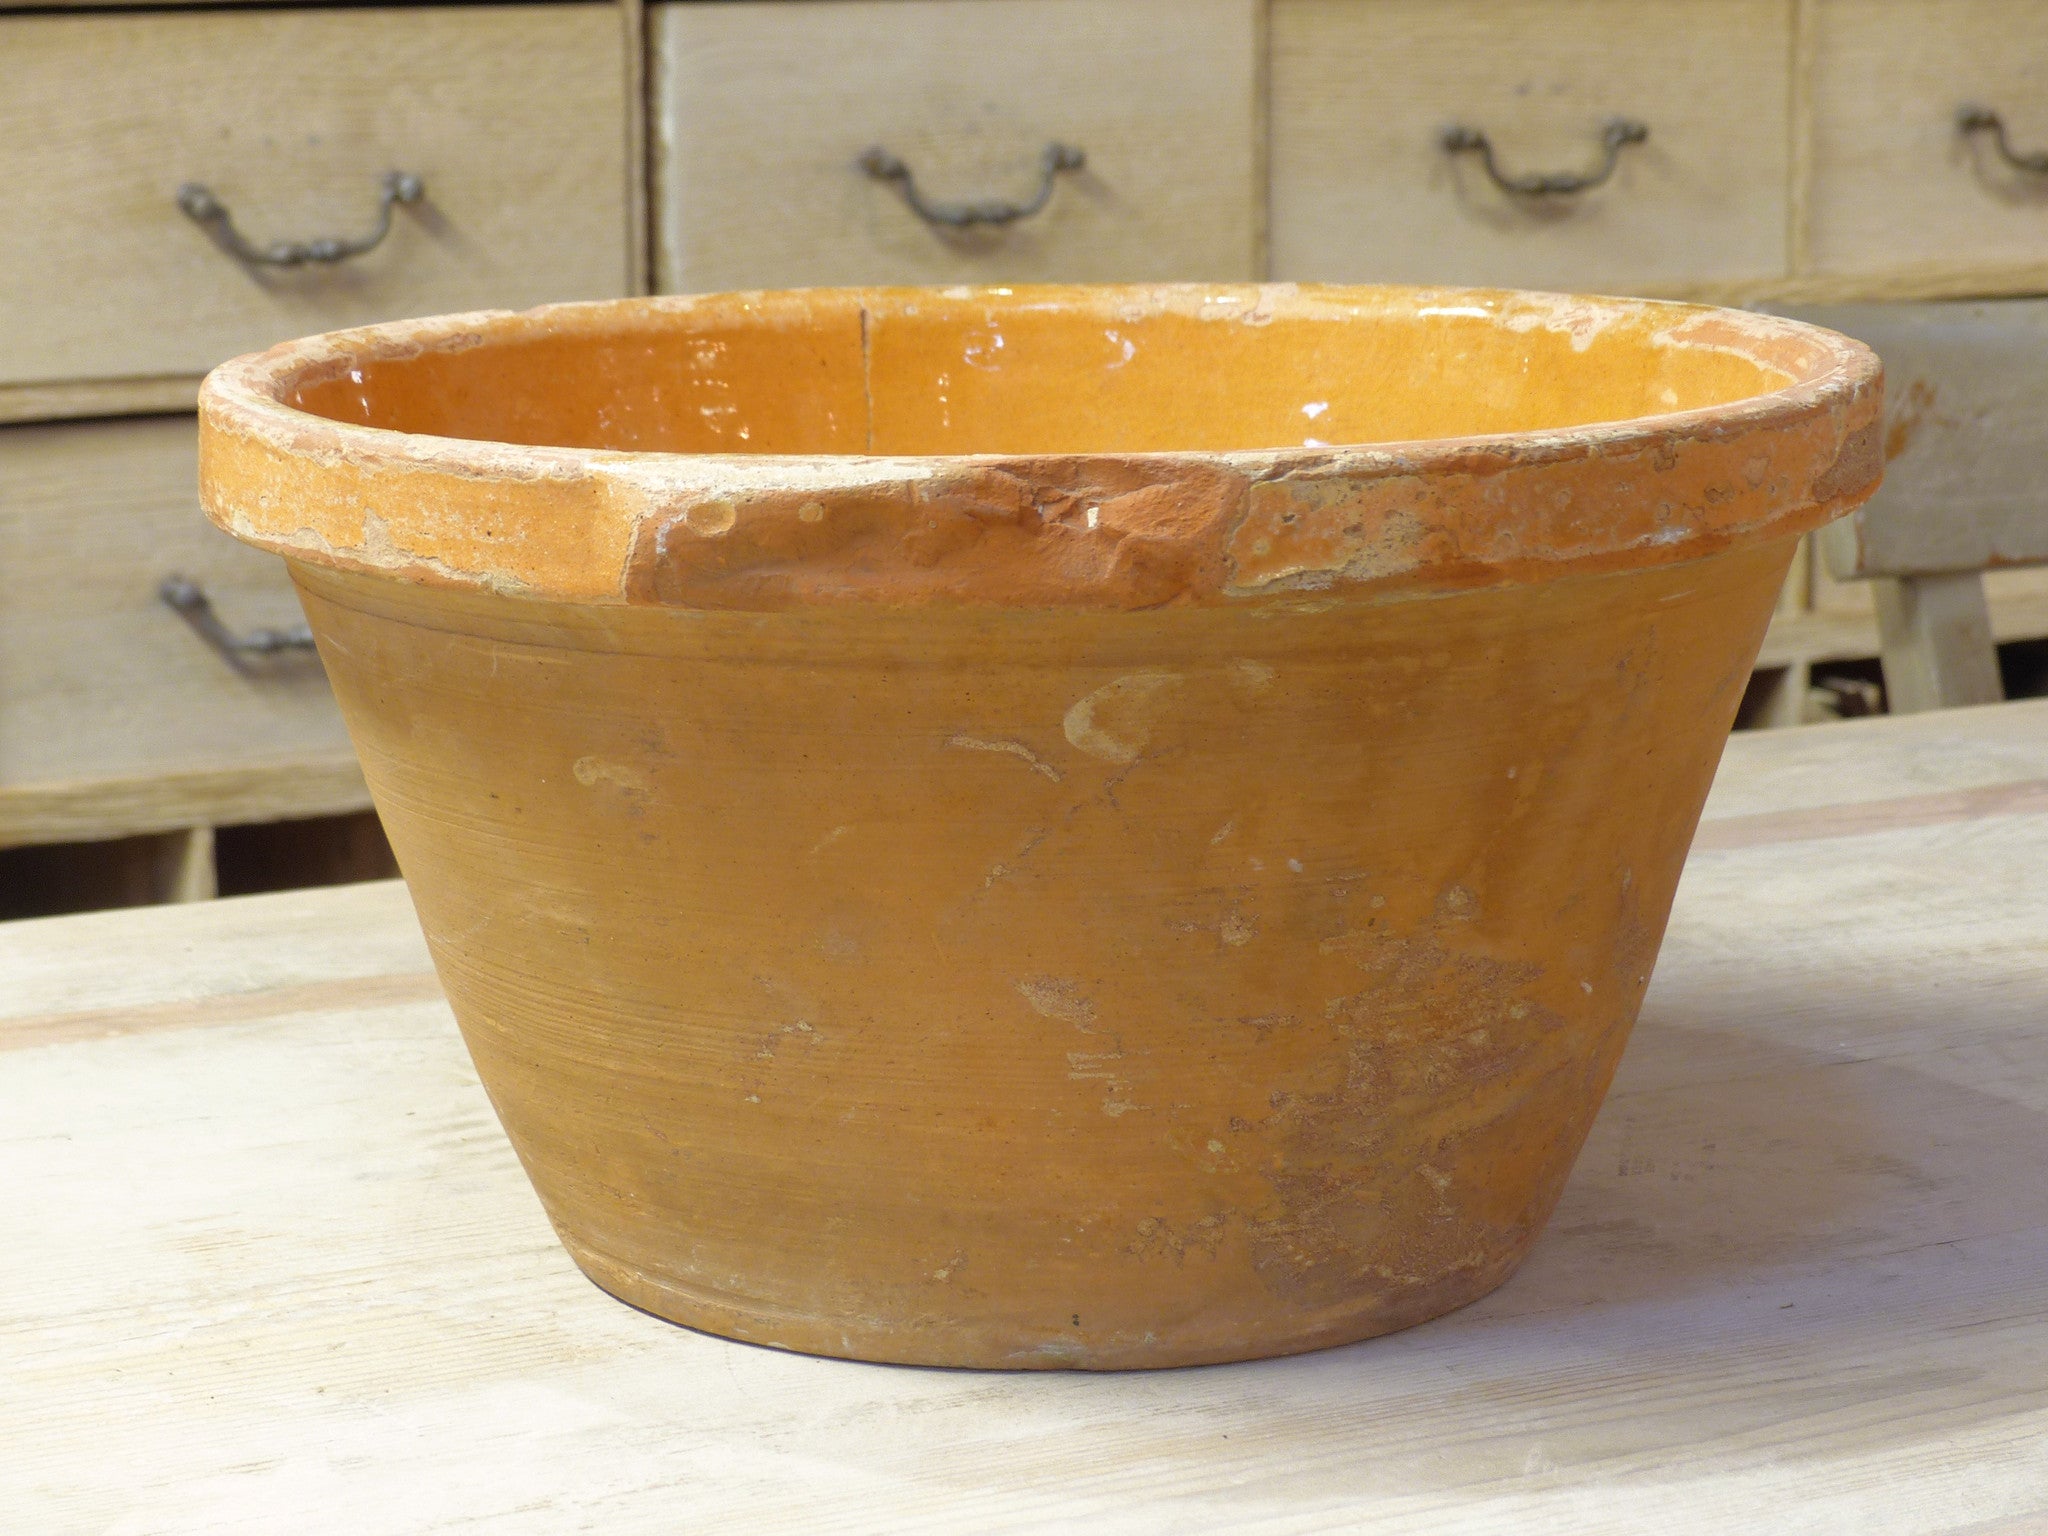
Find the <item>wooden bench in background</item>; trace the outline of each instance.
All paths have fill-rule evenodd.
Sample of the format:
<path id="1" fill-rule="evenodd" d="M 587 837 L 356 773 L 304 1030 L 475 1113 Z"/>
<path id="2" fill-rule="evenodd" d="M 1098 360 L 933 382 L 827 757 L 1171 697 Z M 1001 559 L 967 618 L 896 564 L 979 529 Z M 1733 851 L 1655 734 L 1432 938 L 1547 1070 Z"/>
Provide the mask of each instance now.
<path id="1" fill-rule="evenodd" d="M 2004 699 L 1985 575 L 2048 563 L 2048 299 L 1942 305 L 1848 306 L 1807 311 L 1803 315 L 1873 344 L 1885 361 L 1887 381 L 1887 479 L 1878 494 L 1861 511 L 1823 531 L 1819 546 L 1829 574 L 1838 581 L 1868 581 L 1873 589 L 1887 698 L 1894 714 Z"/>

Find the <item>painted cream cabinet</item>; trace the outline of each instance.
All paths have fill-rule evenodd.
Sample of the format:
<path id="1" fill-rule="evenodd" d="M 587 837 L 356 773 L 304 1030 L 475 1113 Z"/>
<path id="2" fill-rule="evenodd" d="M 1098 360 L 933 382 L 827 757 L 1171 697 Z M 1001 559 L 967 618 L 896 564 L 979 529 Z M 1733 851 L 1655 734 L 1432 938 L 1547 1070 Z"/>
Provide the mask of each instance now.
<path id="1" fill-rule="evenodd" d="M 250 557 L 198 516 L 191 408 L 198 377 L 215 362 L 292 336 L 401 314 L 625 294 L 642 285 L 638 19 L 609 4 L 0 11 L 0 162 L 15 214 L 0 223 L 0 437 L 0 846 L 196 832 L 193 852 L 204 860 L 212 826 L 364 810 L 369 800 L 316 659 L 301 646 L 237 651 L 205 636 L 243 640 L 290 633 L 297 606 L 277 561 Z M 169 886 L 203 893 L 211 876 L 184 858 Z"/>

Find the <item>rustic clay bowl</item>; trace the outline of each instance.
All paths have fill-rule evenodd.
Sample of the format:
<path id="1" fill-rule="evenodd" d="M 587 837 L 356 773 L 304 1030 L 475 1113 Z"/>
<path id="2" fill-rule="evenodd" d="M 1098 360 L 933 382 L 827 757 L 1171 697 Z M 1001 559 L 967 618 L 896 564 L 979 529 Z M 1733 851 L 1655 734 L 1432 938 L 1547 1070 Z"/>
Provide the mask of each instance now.
<path id="1" fill-rule="evenodd" d="M 1858 504 L 1878 480 L 1879 367 L 1856 342 L 1776 318 L 1683 306 L 1491 292 L 1211 286 L 775 293 L 629 301 L 399 323 L 299 342 L 217 370 L 202 396 L 203 497 L 222 528 L 286 557 L 479 1074 L 565 1246 L 600 1287 L 666 1318 L 737 1338 L 837 1356 L 975 1366 L 1154 1367 L 1303 1351 L 1414 1324 L 1483 1295 L 1511 1273 L 1557 1200 L 1641 1002 L 1691 833 L 1798 535 Z"/>

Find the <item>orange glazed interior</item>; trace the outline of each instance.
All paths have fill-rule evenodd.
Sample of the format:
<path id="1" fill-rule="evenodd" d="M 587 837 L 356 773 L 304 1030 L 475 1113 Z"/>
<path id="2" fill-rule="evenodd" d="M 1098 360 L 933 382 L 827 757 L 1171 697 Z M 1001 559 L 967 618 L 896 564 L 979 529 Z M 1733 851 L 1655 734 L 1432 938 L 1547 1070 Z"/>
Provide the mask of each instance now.
<path id="1" fill-rule="evenodd" d="M 1242 290 L 1187 291 L 1176 304 L 1106 299 L 1077 307 L 1069 293 L 1025 289 L 736 295 L 682 309 L 649 306 L 630 324 L 604 330 L 522 328 L 469 347 L 365 359 L 359 366 L 293 383 L 286 398 L 314 416 L 397 431 L 518 444 L 669 453 L 976 455 L 1221 452 L 1380 443 L 1541 431 L 1690 411 L 1768 394 L 1815 375 L 1816 349 L 1766 334 L 1673 336 L 1669 306 L 1580 304 L 1562 311 L 1511 294 L 1366 291 L 1369 297 L 1245 305 Z"/>

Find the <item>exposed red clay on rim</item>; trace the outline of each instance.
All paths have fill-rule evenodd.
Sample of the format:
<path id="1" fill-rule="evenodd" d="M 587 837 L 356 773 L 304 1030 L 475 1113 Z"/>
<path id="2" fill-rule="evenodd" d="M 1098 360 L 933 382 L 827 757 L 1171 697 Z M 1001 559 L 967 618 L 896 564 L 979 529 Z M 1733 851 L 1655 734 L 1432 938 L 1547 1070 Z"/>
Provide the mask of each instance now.
<path id="1" fill-rule="evenodd" d="M 1665 303 L 1446 289 L 1161 285 L 1127 289 L 825 290 L 565 305 L 380 325 L 291 343 L 217 369 L 201 396 L 207 513 L 223 528 L 305 563 L 567 601 L 769 608 L 796 600 L 1139 608 L 1333 589 L 1420 593 L 1692 560 L 1740 541 L 1806 532 L 1869 495 L 1883 469 L 1875 356 L 1853 340 L 1763 315 Z M 1463 354 L 1470 374 L 1435 381 L 1436 402 L 1409 398 L 1394 424 L 1458 427 L 1476 379 L 1518 363 L 1524 397 L 1490 413 L 1527 429 L 1333 445 L 1233 444 L 1228 409 L 1187 452 L 1159 395 L 1201 396 L 1198 405 L 1230 407 L 1231 399 L 1303 393 L 1302 439 L 1374 426 L 1375 393 L 1427 396 L 1432 381 L 1381 377 L 1382 350 Z M 949 387 L 996 383 L 960 410 L 1015 417 L 1034 366 L 1094 382 L 1089 421 L 1047 421 L 1042 438 L 1109 440 L 1097 451 L 965 453 L 946 450 L 959 433 L 914 418 Z M 558 393 L 533 446 L 365 425 L 380 412 L 356 405 L 381 389 L 400 398 L 380 414 L 403 425 L 428 395 L 488 394 L 524 365 Z M 725 432 L 675 433 L 676 423 L 707 410 L 792 414 L 773 397 L 820 378 L 841 420 L 768 423 L 760 438 L 798 451 L 696 451 L 750 445 Z M 1672 409 L 1577 421 L 1592 403 L 1628 396 L 1607 371 L 1665 358 Z M 616 403 L 612 421 L 596 399 L 661 350 L 680 399 Z M 1653 378 L 1631 402 L 1659 406 Z"/>

